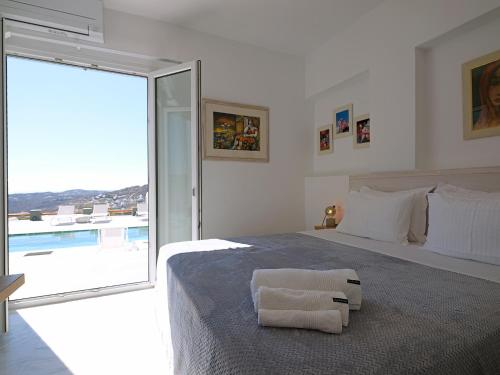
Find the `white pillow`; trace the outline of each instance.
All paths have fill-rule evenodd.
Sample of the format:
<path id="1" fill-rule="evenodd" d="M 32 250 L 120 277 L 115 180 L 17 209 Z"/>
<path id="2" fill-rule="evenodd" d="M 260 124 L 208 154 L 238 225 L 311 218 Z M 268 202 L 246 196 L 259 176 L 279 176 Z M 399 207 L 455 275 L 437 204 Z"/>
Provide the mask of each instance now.
<path id="1" fill-rule="evenodd" d="M 385 192 L 372 189 L 364 185 L 360 190 L 361 193 L 370 194 L 377 196 L 404 195 L 413 195 L 413 205 L 411 213 L 409 230 L 408 235 L 408 241 L 413 242 L 424 243 L 426 240 L 427 224 L 427 207 L 428 209 L 427 193 L 431 192 L 436 187 L 426 187 L 403 191 L 389 192 Z"/>
<path id="2" fill-rule="evenodd" d="M 410 217 L 413 200 L 413 195 L 381 196 L 377 196 L 360 193 L 361 192 L 351 191 L 347 198 L 344 209 L 344 216 L 337 228 L 337 231 L 357 236 L 370 238 L 383 241 L 403 243 L 407 243 L 407 239 L 410 221 Z"/>
<path id="3" fill-rule="evenodd" d="M 452 193 L 463 197 L 470 198 L 500 198 L 500 192 L 486 192 L 474 190 L 471 190 L 452 185 L 448 184 L 440 183 L 437 187 L 435 191 L 437 193 Z"/>
<path id="4" fill-rule="evenodd" d="M 461 196 L 454 193 L 438 193 L 428 194 L 429 204 L 429 229 L 427 239 L 424 248 L 446 255 L 500 265 L 500 198 L 474 198 Z"/>

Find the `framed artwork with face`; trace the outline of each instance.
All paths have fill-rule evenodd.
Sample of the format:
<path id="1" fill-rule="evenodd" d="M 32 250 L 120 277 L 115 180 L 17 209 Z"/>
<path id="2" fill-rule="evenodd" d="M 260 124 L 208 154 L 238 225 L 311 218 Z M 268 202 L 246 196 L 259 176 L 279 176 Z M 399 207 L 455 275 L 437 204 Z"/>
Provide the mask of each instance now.
<path id="1" fill-rule="evenodd" d="M 464 139 L 470 139 L 494 136 L 500 136 L 500 51 L 496 51 L 463 64 L 462 68 L 463 80 L 463 110 L 464 114 L 463 135 Z"/>

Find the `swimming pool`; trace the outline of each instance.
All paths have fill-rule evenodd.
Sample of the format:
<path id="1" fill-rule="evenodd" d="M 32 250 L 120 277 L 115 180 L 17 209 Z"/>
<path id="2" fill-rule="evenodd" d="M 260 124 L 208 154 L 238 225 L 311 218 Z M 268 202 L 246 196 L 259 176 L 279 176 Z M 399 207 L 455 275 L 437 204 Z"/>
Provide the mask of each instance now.
<path id="1" fill-rule="evenodd" d="M 78 247 L 87 246 L 97 246 L 98 230 L 93 230 L 71 231 L 28 234 L 23 234 L 9 235 L 9 252 L 17 252 L 36 251 Z M 128 242 L 139 240 L 148 240 L 148 227 L 128 227 Z"/>

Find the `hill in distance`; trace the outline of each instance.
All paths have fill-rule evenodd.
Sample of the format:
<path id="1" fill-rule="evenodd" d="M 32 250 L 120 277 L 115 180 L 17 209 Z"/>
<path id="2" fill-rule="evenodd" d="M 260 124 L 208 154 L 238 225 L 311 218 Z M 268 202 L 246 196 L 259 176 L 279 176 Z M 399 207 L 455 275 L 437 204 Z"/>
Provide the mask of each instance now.
<path id="1" fill-rule="evenodd" d="M 76 208 L 91 207 L 97 203 L 108 203 L 112 209 L 123 209 L 135 207 L 136 203 L 144 201 L 148 189 L 148 185 L 125 187 L 116 191 L 93 190 L 86 190 L 78 189 L 59 192 L 42 192 L 13 194 L 9 194 L 8 199 L 8 210 L 9 214 L 14 213 L 28 212 L 34 209 L 39 209 L 45 212 L 49 212 L 56 211 L 60 205 L 75 205 Z"/>

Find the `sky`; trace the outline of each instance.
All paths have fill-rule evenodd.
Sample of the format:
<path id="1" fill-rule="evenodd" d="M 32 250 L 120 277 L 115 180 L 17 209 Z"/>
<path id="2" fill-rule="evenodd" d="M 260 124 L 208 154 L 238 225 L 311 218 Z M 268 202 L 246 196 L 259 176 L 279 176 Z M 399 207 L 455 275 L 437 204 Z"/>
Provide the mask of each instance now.
<path id="1" fill-rule="evenodd" d="M 147 184 L 147 82 L 146 78 L 77 67 L 16 57 L 8 56 L 7 63 L 8 188 L 9 194 L 48 191 L 56 192 L 74 189 L 113 190 L 135 185 Z"/>

